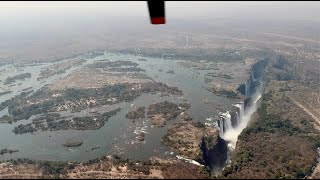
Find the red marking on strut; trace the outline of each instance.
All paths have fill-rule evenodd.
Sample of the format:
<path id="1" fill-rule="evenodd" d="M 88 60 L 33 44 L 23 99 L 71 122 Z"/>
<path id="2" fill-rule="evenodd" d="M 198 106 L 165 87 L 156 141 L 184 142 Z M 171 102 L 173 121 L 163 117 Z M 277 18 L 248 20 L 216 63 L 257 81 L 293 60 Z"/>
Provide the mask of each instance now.
<path id="1" fill-rule="evenodd" d="M 152 17 L 151 19 L 151 23 L 154 24 L 165 24 L 165 18 L 163 17 Z"/>

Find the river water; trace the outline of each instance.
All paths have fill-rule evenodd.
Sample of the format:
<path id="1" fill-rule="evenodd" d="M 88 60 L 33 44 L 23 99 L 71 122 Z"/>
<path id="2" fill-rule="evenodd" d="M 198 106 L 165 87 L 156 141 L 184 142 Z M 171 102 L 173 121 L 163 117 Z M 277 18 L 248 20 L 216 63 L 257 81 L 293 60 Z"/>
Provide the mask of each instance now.
<path id="1" fill-rule="evenodd" d="M 138 63 L 139 67 L 146 70 L 145 74 L 154 79 L 155 81 L 164 83 L 170 86 L 175 86 L 182 90 L 184 94 L 181 96 L 173 96 L 173 95 L 161 97 L 160 94 L 143 94 L 131 102 L 109 106 L 101 107 L 100 110 L 110 110 L 121 106 L 121 111 L 109 119 L 102 128 L 95 130 L 67 130 L 39 132 L 32 134 L 15 135 L 12 131 L 15 126 L 31 122 L 32 117 L 27 120 L 22 120 L 12 124 L 0 124 L 0 149 L 5 148 L 19 149 L 19 152 L 0 156 L 0 160 L 20 158 L 25 158 L 47 160 L 61 160 L 84 161 L 105 155 L 115 153 L 133 159 L 147 159 L 153 156 L 174 156 L 167 147 L 163 146 L 160 141 L 161 138 L 172 124 L 181 120 L 179 116 L 175 119 L 168 122 L 166 126 L 162 128 L 152 127 L 149 118 L 144 118 L 135 122 L 125 118 L 125 114 L 136 107 L 143 106 L 147 108 L 150 104 L 166 100 L 173 102 L 183 102 L 185 100 L 191 104 L 191 108 L 188 110 L 194 121 L 200 121 L 204 123 L 208 117 L 218 116 L 217 110 L 220 104 L 224 109 L 232 108 L 232 104 L 238 103 L 233 99 L 231 99 L 214 95 L 205 89 L 204 75 L 211 70 L 196 70 L 185 68 L 179 65 L 177 60 L 170 60 L 137 56 L 133 55 L 109 53 L 105 51 L 104 55 L 93 58 L 83 55 L 76 57 L 88 60 L 82 65 L 73 67 L 62 74 L 55 75 L 43 81 L 37 81 L 40 71 L 53 63 L 45 63 L 34 66 L 17 67 L 10 65 L 0 66 L 0 79 L 4 82 L 7 77 L 16 75 L 22 73 L 31 72 L 31 78 L 24 80 L 17 80 L 15 86 L 9 87 L 0 82 L 0 91 L 10 90 L 14 92 L 0 96 L 0 103 L 12 97 L 21 93 L 22 89 L 30 87 L 35 91 L 39 90 L 42 87 L 64 77 L 85 65 L 92 63 L 98 60 L 107 59 L 112 61 L 123 60 L 128 60 Z M 71 139 L 83 140 L 83 144 L 79 147 L 75 148 L 67 148 L 62 146 L 65 141 Z M 84 116 L 89 114 L 90 109 L 75 113 L 67 112 L 61 112 L 65 115 Z M 141 131 L 146 131 L 145 141 L 141 143 L 137 139 L 137 133 Z M 0 112 L 0 116 L 7 114 L 7 108 Z M 174 70 L 175 74 L 165 73 L 169 70 Z M 97 146 L 101 147 L 92 151 L 90 149 Z M 148 61 L 138 61 L 142 58 Z"/>

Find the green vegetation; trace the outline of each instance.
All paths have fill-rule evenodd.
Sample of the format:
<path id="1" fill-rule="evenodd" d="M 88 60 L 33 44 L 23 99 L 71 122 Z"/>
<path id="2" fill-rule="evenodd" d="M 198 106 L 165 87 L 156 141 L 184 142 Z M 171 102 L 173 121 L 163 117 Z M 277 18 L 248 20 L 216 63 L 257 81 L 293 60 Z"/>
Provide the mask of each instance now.
<path id="1" fill-rule="evenodd" d="M 17 80 L 23 80 L 27 78 L 30 78 L 31 77 L 31 73 L 23 73 L 12 77 L 8 77 L 4 83 L 6 86 L 6 84 L 10 84 L 16 81 Z"/>
<path id="2" fill-rule="evenodd" d="M 51 107 L 54 105 L 54 101 L 46 101 L 41 104 L 32 104 L 29 106 L 22 107 L 18 106 L 17 107 L 15 103 L 10 104 L 8 107 L 9 114 L 12 115 L 14 120 L 16 120 L 27 119 L 33 115 L 44 113 L 48 112 L 50 107 Z"/>
<path id="3" fill-rule="evenodd" d="M 120 60 L 119 61 L 115 61 L 111 62 L 110 61 L 96 62 L 92 64 L 87 65 L 87 67 L 95 69 L 102 69 L 106 71 L 113 72 L 141 72 L 146 71 L 136 66 L 140 65 L 138 63 L 134 63 L 130 61 L 126 61 Z"/>
<path id="4" fill-rule="evenodd" d="M 302 63 L 301 63 L 296 59 L 292 57 L 282 56 L 284 55 L 280 55 L 272 58 L 269 58 L 269 60 L 272 64 L 270 68 L 268 68 L 269 72 L 273 75 L 272 78 L 276 80 L 283 81 L 294 81 L 302 84 L 303 85 L 312 85 L 320 83 L 319 65 L 317 61 L 315 60 L 307 60 Z"/>
<path id="5" fill-rule="evenodd" d="M 113 110 L 102 114 L 98 116 L 77 117 L 73 117 L 72 120 L 68 119 L 61 119 L 65 117 L 60 117 L 60 114 L 56 113 L 50 114 L 45 114 L 45 115 L 38 118 L 34 119 L 32 123 L 29 123 L 25 125 L 19 125 L 12 130 L 16 134 L 32 133 L 39 130 L 46 131 L 51 130 L 49 131 L 66 130 L 70 129 L 81 130 L 91 130 L 98 129 L 104 126 L 105 122 L 111 117 L 115 115 L 116 113 L 120 111 L 120 108 Z"/>
<path id="6" fill-rule="evenodd" d="M 225 79 L 233 79 L 230 75 L 226 74 L 216 73 L 207 73 L 206 76 L 215 77 L 217 77 Z"/>
<path id="7" fill-rule="evenodd" d="M 5 153 L 10 153 L 11 154 L 15 152 L 19 152 L 19 150 L 14 149 L 10 149 L 4 148 L 6 149 L 1 149 L 0 151 L 0 155 L 7 154 Z"/>
<path id="8" fill-rule="evenodd" d="M 66 170 L 71 170 L 75 168 L 75 166 L 79 163 L 70 163 L 62 161 L 39 161 L 37 162 L 38 166 L 40 166 L 43 171 L 45 175 L 62 175 L 66 173 L 68 171 Z"/>
<path id="9" fill-rule="evenodd" d="M 131 67 L 127 68 L 111 68 L 106 71 L 115 72 L 143 72 L 146 70 L 139 68 L 134 67 Z"/>
<path id="10" fill-rule="evenodd" d="M 230 98 L 238 98 L 238 96 L 235 92 L 231 90 L 221 89 L 212 88 L 208 88 L 208 90 L 216 95 L 220 96 L 224 96 Z"/>
<path id="11" fill-rule="evenodd" d="M 27 98 L 28 93 L 23 92 L 20 95 L 10 99 L 0 104 L 0 110 L 2 110 L 7 107 L 8 107 L 9 114 L 12 118 L 13 121 L 27 119 L 34 115 L 45 113 L 58 111 L 60 106 L 63 106 L 67 103 L 69 103 L 68 107 L 63 110 L 80 110 L 94 107 L 95 106 L 109 105 L 114 104 L 125 101 L 125 102 L 129 102 L 133 100 L 137 97 L 144 93 L 159 92 L 171 94 L 176 94 L 181 95 L 182 91 L 175 87 L 169 87 L 168 85 L 160 83 L 145 83 L 139 86 L 142 88 L 133 88 L 139 84 L 120 84 L 105 86 L 101 88 L 93 89 L 71 89 L 51 91 L 45 88 L 39 90 Z M 89 101 L 93 99 L 97 99 L 95 104 L 87 103 Z M 55 127 L 60 124 L 54 123 L 49 124 Z M 61 94 L 61 96 L 53 97 L 54 94 Z M 65 120 L 60 123 L 67 123 Z M 28 103 L 30 102 L 39 102 L 37 103 Z M 43 99 L 47 99 L 44 102 Z"/>
<path id="12" fill-rule="evenodd" d="M 93 147 L 90 149 L 91 151 L 101 148 L 100 146 L 97 146 Z"/>
<path id="13" fill-rule="evenodd" d="M 170 59 L 181 60 L 196 60 L 194 59 L 206 60 L 212 62 L 231 62 L 229 63 L 242 61 L 246 58 L 249 57 L 258 59 L 262 59 L 266 58 L 272 54 L 272 52 L 268 50 L 248 50 L 250 49 L 242 50 L 234 50 L 225 48 L 209 49 L 188 49 L 166 48 L 140 48 L 141 52 L 138 54 L 146 57 L 150 57 Z M 123 49 L 121 50 L 113 50 L 117 53 L 128 54 L 137 54 L 134 49 Z"/>
<path id="14" fill-rule="evenodd" d="M 119 68 L 124 66 L 127 67 L 136 67 L 140 64 L 136 63 L 134 63 L 130 61 L 126 61 L 120 60 L 119 61 L 107 62 L 98 62 L 91 64 L 87 65 L 87 67 L 96 69 L 97 68 Z"/>
<path id="15" fill-rule="evenodd" d="M 320 137 L 312 124 L 312 119 L 287 96 L 294 87 L 304 86 L 307 82 L 302 82 L 301 79 L 303 76 L 302 72 L 294 72 L 292 67 L 296 64 L 294 60 L 290 61 L 278 56 L 268 59 L 270 63 L 266 69 L 266 74 L 265 89 L 262 96 L 260 106 L 257 111 L 257 116 L 249 126 L 240 134 L 234 156 L 232 158 L 232 162 L 230 167 L 225 168 L 221 177 L 232 178 L 287 178 L 303 178 L 310 174 L 312 168 L 316 163 L 318 154 L 316 150 L 320 143 Z M 291 74 L 289 80 L 278 77 L 286 74 Z M 309 83 L 314 78 L 309 77 Z M 308 68 L 309 64 L 307 67 L 300 68 Z"/>
<path id="16" fill-rule="evenodd" d="M 316 152 L 314 148 L 314 144 L 309 141 L 305 138 L 278 133 L 269 133 L 263 132 L 261 133 L 253 133 L 244 139 L 242 139 L 237 142 L 240 144 L 237 148 L 235 156 L 233 157 L 231 166 L 225 169 L 223 173 L 223 176 L 230 178 L 240 177 L 251 178 L 302 178 L 310 172 L 312 167 L 316 161 Z"/>
<path id="17" fill-rule="evenodd" d="M 267 102 L 269 98 L 270 100 L 270 93 L 267 93 L 262 96 L 261 108 L 258 108 L 259 120 L 251 126 L 243 131 L 239 137 L 241 139 L 245 138 L 251 134 L 252 133 L 258 133 L 262 132 L 277 133 L 275 132 L 281 133 L 285 133 L 291 135 L 296 135 L 302 132 L 299 128 L 292 125 L 289 121 L 290 120 L 284 120 L 280 115 L 276 114 L 271 114 L 267 112 Z"/>
<path id="18" fill-rule="evenodd" d="M 31 90 L 29 91 L 20 92 L 22 93 L 20 95 L 25 97 L 26 96 L 27 96 L 34 92 L 34 90 Z"/>
<path id="19" fill-rule="evenodd" d="M 214 146 L 217 142 L 217 140 L 210 136 L 204 136 L 203 139 L 203 141 L 205 145 L 205 147 L 210 148 Z"/>
<path id="20" fill-rule="evenodd" d="M 166 101 L 162 102 L 158 102 L 160 103 L 151 104 L 148 108 L 147 116 L 152 119 L 152 124 L 158 127 L 163 127 L 166 123 L 167 121 L 177 117 L 180 113 L 185 112 L 190 106 L 190 104 L 186 103 L 180 103 L 179 106 L 177 104 Z"/>
<path id="21" fill-rule="evenodd" d="M 162 102 L 156 103 L 155 104 L 151 104 L 148 109 L 148 115 L 151 116 L 158 114 L 164 114 L 165 116 L 169 116 L 169 118 L 171 118 L 175 117 L 180 113 L 179 110 L 180 110 L 177 104 L 166 101 Z"/>
<path id="22" fill-rule="evenodd" d="M 172 70 L 169 70 L 165 73 L 171 74 L 175 74 L 176 73 Z"/>
<path id="23" fill-rule="evenodd" d="M 21 164 L 36 164 L 36 161 L 25 158 L 19 158 L 15 159 L 11 159 L 4 162 L 10 162 L 14 165 Z"/>
<path id="24" fill-rule="evenodd" d="M 47 68 L 46 69 L 41 71 L 40 73 L 40 77 L 37 78 L 38 81 L 45 79 L 57 74 L 62 74 L 66 72 L 66 70 L 70 69 L 73 66 L 78 66 L 82 64 L 87 61 L 84 59 L 79 59 L 75 60 L 70 60 L 55 64 L 51 65 Z"/>
<path id="25" fill-rule="evenodd" d="M 90 56 L 89 54 L 89 58 L 94 58 L 99 56 L 103 56 L 104 54 L 104 52 L 92 52 Z"/>
<path id="26" fill-rule="evenodd" d="M 0 96 L 8 94 L 9 94 L 13 91 L 3 91 L 5 92 L 0 92 Z"/>
<path id="27" fill-rule="evenodd" d="M 134 119 L 145 118 L 145 107 L 138 107 L 136 110 L 128 112 L 125 116 L 126 118 L 130 119 Z"/>
<path id="28" fill-rule="evenodd" d="M 186 110 L 190 108 L 191 107 L 190 103 L 179 103 L 178 105 L 181 110 Z"/>
<path id="29" fill-rule="evenodd" d="M 19 166 L 29 167 L 33 171 L 37 171 L 43 174 L 42 178 L 69 178 L 68 173 L 72 172 L 76 168 L 83 167 L 81 168 L 86 168 L 86 171 L 90 171 L 95 170 L 95 167 L 99 167 L 99 171 L 101 166 L 100 162 L 103 163 L 103 167 L 102 171 L 111 171 L 111 168 L 114 167 L 120 170 L 120 167 L 126 166 L 127 168 L 128 177 L 132 177 L 131 174 L 138 175 L 138 174 L 145 175 L 151 175 L 151 169 L 155 169 L 160 170 L 164 178 L 172 179 L 179 178 L 184 178 L 205 179 L 209 178 L 209 169 L 205 167 L 201 167 L 194 165 L 178 161 L 162 162 L 155 160 L 145 160 L 141 161 L 137 160 L 132 160 L 115 155 L 111 158 L 105 156 L 98 158 L 92 159 L 83 163 L 76 162 L 58 161 L 47 161 L 24 159 L 19 158 L 15 160 L 13 159 L 4 161 L 11 164 L 15 167 L 21 165 Z M 114 177 L 112 176 L 107 175 L 99 177 L 110 177 Z"/>
<path id="30" fill-rule="evenodd" d="M 6 115 L 5 115 L 1 117 L 0 118 L 0 123 L 10 123 L 11 125 L 12 121 L 12 118 L 10 116 Z"/>
<path id="31" fill-rule="evenodd" d="M 206 162 L 208 162 L 207 153 L 217 145 L 218 139 L 218 135 L 217 130 L 211 127 L 207 127 L 199 121 L 197 122 L 187 122 L 177 123 L 173 124 L 165 135 L 161 139 L 161 143 L 168 146 L 177 152 L 178 154 L 188 158 L 193 159 L 200 163 L 205 164 L 210 164 Z"/>
<path id="32" fill-rule="evenodd" d="M 30 124 L 26 124 L 26 125 L 21 124 L 19 125 L 12 130 L 15 134 L 21 134 L 28 133 L 32 133 L 38 130 L 35 128 Z"/>
<path id="33" fill-rule="evenodd" d="M 69 141 L 64 144 L 62 145 L 65 147 L 78 147 L 82 145 L 83 143 L 83 141 L 77 141 L 71 142 Z"/>
<path id="34" fill-rule="evenodd" d="M 196 122 L 192 122 L 193 125 L 198 128 L 205 128 L 205 126 L 202 122 L 198 121 Z"/>

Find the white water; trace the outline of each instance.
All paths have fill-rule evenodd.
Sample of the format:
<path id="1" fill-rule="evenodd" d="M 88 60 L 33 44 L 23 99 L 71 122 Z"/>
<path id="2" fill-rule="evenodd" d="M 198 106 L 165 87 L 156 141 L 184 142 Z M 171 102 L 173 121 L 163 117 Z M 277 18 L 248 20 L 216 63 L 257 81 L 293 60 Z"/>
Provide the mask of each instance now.
<path id="1" fill-rule="evenodd" d="M 177 155 L 176 158 L 180 160 L 183 160 L 188 163 L 194 164 L 200 166 L 205 166 L 201 164 L 194 160 L 185 158 L 181 156 Z"/>
<path id="2" fill-rule="evenodd" d="M 225 113 L 221 115 L 225 117 L 220 120 L 220 137 L 226 141 L 229 142 L 228 147 L 234 149 L 236 145 L 236 143 L 240 134 L 246 127 L 251 118 L 252 114 L 257 110 L 257 103 L 261 97 L 261 90 L 258 90 L 257 93 L 252 96 L 253 98 L 252 104 L 245 109 L 244 111 L 244 107 L 243 103 L 235 105 L 235 106 L 240 108 L 240 115 L 238 115 L 238 123 L 236 127 L 231 126 L 231 117 L 228 111 Z"/>

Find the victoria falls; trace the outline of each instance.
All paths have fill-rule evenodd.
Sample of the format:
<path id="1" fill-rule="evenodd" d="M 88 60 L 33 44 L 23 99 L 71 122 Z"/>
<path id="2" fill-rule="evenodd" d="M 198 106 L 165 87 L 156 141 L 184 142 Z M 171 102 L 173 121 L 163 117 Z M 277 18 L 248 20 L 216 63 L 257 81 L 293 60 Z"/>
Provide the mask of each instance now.
<path id="1" fill-rule="evenodd" d="M 292 178 L 309 179 L 320 177 L 320 70 L 319 37 L 320 27 L 317 18 L 319 4 L 308 2 L 301 3 L 267 2 L 234 2 L 230 4 L 222 2 L 166 2 L 166 21 L 156 21 L 148 16 L 147 2 L 32 2 L 31 4 L 4 2 L 0 14 L 0 178 L 55 178 L 82 179 L 86 178 L 167 179 L 256 179 L 284 179 Z"/>

